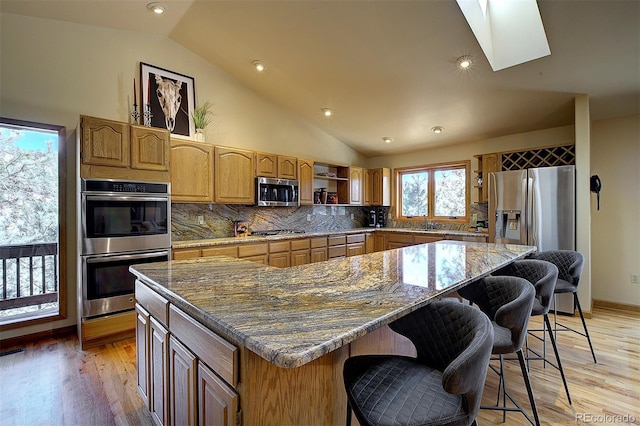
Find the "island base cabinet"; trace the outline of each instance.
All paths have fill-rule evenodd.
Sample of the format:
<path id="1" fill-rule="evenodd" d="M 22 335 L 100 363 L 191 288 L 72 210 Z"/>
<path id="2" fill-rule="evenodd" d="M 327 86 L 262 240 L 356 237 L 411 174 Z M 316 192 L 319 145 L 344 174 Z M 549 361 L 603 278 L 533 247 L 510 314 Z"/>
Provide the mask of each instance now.
<path id="1" fill-rule="evenodd" d="M 198 367 L 198 424 L 202 426 L 208 425 L 225 426 L 234 426 L 242 424 L 238 404 L 238 394 L 222 380 L 210 369 L 203 362 L 198 362 L 197 369 Z"/>

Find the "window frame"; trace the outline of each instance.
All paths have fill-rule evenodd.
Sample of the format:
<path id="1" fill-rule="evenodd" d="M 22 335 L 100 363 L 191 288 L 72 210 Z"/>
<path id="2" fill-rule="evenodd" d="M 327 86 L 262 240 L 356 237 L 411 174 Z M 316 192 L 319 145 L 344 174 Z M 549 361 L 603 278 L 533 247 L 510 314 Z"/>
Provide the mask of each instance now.
<path id="1" fill-rule="evenodd" d="M 442 223 L 468 223 L 470 219 L 470 204 L 471 160 L 462 160 L 458 161 L 405 167 L 394 169 L 394 197 L 395 201 L 394 216 L 394 220 L 398 221 L 411 222 L 430 221 Z M 453 169 L 465 169 L 465 215 L 454 217 L 434 216 L 435 208 L 435 184 L 434 173 L 439 170 L 450 170 Z M 427 200 L 429 213 L 426 218 L 423 216 L 402 216 L 402 175 L 408 173 L 415 173 L 417 172 L 426 172 L 428 175 L 428 191 Z"/>
<path id="2" fill-rule="evenodd" d="M 67 236 L 67 166 L 66 127 L 57 125 L 13 119 L 0 116 L 0 122 L 4 125 L 29 129 L 55 131 L 58 136 L 58 244 L 58 312 L 55 314 L 38 316 L 10 321 L 0 324 L 0 331 L 2 331 L 67 319 L 67 300 L 68 293 L 67 270 L 68 249 Z"/>

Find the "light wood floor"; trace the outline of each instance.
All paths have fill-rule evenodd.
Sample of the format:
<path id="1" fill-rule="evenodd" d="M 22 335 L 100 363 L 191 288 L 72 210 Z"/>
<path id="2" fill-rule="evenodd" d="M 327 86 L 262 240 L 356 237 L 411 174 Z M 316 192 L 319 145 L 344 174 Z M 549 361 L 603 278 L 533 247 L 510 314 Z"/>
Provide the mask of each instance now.
<path id="1" fill-rule="evenodd" d="M 24 346 L 24 351 L 0 357 L 0 425 L 151 425 L 151 418 L 136 392 L 135 377 L 135 340 L 131 339 L 83 351 L 79 349 L 77 339 L 71 337 L 64 339 L 48 339 Z M 540 362 L 532 362 L 530 374 L 542 424 L 548 425 L 589 424 L 640 424 L 640 315 L 632 313 L 596 307 L 587 323 L 596 349 L 599 364 L 594 364 L 585 339 L 570 332 L 560 333 L 558 337 L 561 357 L 565 368 L 573 401 L 572 407 L 568 404 L 558 371 L 549 367 L 543 369 Z M 529 406 L 517 361 L 507 361 L 507 383 L 512 394 L 528 410 Z M 481 425 L 501 424 L 501 413 L 482 409 L 477 422 Z M 498 380 L 493 373 L 488 373 L 483 403 L 492 404 Z M 508 413 L 506 425 L 524 425 L 528 424 L 520 413 Z M 579 326 L 579 318 L 560 317 L 566 323 Z M 530 328 L 535 328 L 540 323 L 533 322 Z"/>

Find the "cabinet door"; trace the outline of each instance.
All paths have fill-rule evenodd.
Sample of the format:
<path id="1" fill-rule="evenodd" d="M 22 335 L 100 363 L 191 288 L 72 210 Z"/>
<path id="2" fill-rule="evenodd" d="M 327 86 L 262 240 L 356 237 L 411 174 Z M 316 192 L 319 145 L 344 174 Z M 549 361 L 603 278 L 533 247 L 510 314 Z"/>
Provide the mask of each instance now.
<path id="1" fill-rule="evenodd" d="M 363 169 L 358 167 L 350 167 L 349 174 L 349 183 L 350 191 L 349 204 L 358 205 L 363 205 L 363 189 L 364 185 L 363 178 Z"/>
<path id="2" fill-rule="evenodd" d="M 278 177 L 284 179 L 289 179 L 293 180 L 297 179 L 297 160 L 295 157 L 281 156 L 277 156 L 278 164 Z"/>
<path id="3" fill-rule="evenodd" d="M 483 182 L 481 192 L 481 200 L 478 202 L 484 203 L 488 202 L 488 187 L 489 173 L 498 171 L 498 164 L 497 153 L 491 154 L 482 154 L 482 172 Z"/>
<path id="4" fill-rule="evenodd" d="M 372 205 L 373 188 L 373 184 L 372 180 L 373 176 L 373 170 L 365 169 L 364 172 L 364 205 Z"/>
<path id="5" fill-rule="evenodd" d="M 306 264 L 310 263 L 310 251 L 311 250 L 307 249 L 306 250 L 302 250 L 294 251 L 291 252 L 291 258 L 290 265 L 293 266 L 297 266 Z"/>
<path id="6" fill-rule="evenodd" d="M 201 253 L 200 249 L 175 249 L 173 250 L 172 251 L 172 256 L 173 260 L 179 260 L 192 259 L 201 257 Z"/>
<path id="7" fill-rule="evenodd" d="M 290 255 L 288 251 L 287 252 L 273 253 L 269 255 L 269 265 L 276 267 L 285 268 L 290 266 Z"/>
<path id="8" fill-rule="evenodd" d="M 382 206 L 390 206 L 390 169 L 386 168 L 380 168 L 378 169 L 374 169 L 370 171 L 371 177 L 371 205 Z"/>
<path id="9" fill-rule="evenodd" d="M 85 116 L 81 116 L 82 142 L 81 160 L 83 164 L 116 167 L 129 167 L 130 161 L 130 139 L 129 128 L 127 124 L 114 121 Z"/>
<path id="10" fill-rule="evenodd" d="M 374 250 L 375 252 L 384 251 L 386 247 L 385 235 L 376 233 L 375 235 L 374 233 Z"/>
<path id="11" fill-rule="evenodd" d="M 130 129 L 131 157 L 131 167 L 135 169 L 159 171 L 169 171 L 170 141 L 170 134 L 168 130 L 149 127 L 132 125 Z"/>
<path id="12" fill-rule="evenodd" d="M 187 141 L 171 140 L 171 193 L 172 201 L 177 202 L 213 202 L 213 186 L 214 150 L 213 145 Z"/>
<path id="13" fill-rule="evenodd" d="M 375 238 L 373 234 L 369 233 L 368 232 L 365 236 L 365 253 L 371 253 L 375 252 Z"/>
<path id="14" fill-rule="evenodd" d="M 149 315 L 147 311 L 143 309 L 140 305 L 136 304 L 135 307 L 137 320 L 136 321 L 136 359 L 137 389 L 146 407 L 150 409 L 149 400 L 150 379 L 149 370 L 150 366 L 149 353 L 149 344 L 150 326 Z"/>
<path id="15" fill-rule="evenodd" d="M 278 165 L 277 160 L 278 162 L 276 154 L 256 153 L 256 176 L 261 177 L 270 177 L 274 178 L 277 177 L 277 169 Z"/>
<path id="16" fill-rule="evenodd" d="M 254 155 L 252 151 L 220 147 L 215 147 L 214 184 L 214 196 L 215 202 L 231 204 L 254 204 L 255 200 Z"/>
<path id="17" fill-rule="evenodd" d="M 152 417 L 157 424 L 162 425 L 168 424 L 169 417 L 167 400 L 168 392 L 168 353 L 167 342 L 168 332 L 157 320 L 150 316 L 150 385 L 150 409 Z"/>
<path id="18" fill-rule="evenodd" d="M 170 335 L 169 340 L 169 369 L 170 373 L 169 390 L 171 405 L 170 413 L 171 425 L 196 426 L 196 399 L 197 389 L 196 385 L 197 363 L 196 357 L 174 337 Z"/>
<path id="19" fill-rule="evenodd" d="M 312 263 L 325 261 L 327 260 L 327 248 L 325 247 L 319 247 L 317 248 L 312 248 L 311 251 L 311 261 Z"/>
<path id="20" fill-rule="evenodd" d="M 238 394 L 230 387 L 202 362 L 198 362 L 198 425 L 235 426 L 238 413 Z"/>
<path id="21" fill-rule="evenodd" d="M 298 159 L 298 168 L 299 190 L 299 200 L 301 205 L 313 205 L 313 190 L 314 168 L 314 161 L 308 160 Z"/>

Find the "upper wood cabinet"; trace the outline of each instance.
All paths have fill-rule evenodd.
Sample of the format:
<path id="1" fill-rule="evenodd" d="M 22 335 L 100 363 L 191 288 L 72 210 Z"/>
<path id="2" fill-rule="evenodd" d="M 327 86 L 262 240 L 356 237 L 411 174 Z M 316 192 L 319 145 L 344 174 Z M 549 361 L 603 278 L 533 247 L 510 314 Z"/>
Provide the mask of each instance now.
<path id="1" fill-rule="evenodd" d="M 205 202 L 212 203 L 214 200 L 213 194 L 214 147 L 210 144 L 171 139 L 171 196 L 173 202 Z"/>
<path id="2" fill-rule="evenodd" d="M 151 181 L 169 181 L 170 150 L 170 133 L 165 129 L 155 128 L 135 125 L 88 116 L 81 116 L 78 133 L 80 150 L 80 176 L 84 178 L 106 178 Z"/>
<path id="3" fill-rule="evenodd" d="M 369 198 L 368 204 L 374 206 L 390 206 L 391 204 L 390 186 L 391 180 L 390 168 L 379 168 L 375 169 L 367 170 L 368 174 L 369 183 L 367 186 L 367 178 L 365 178 L 365 185 L 366 191 L 370 193 L 365 195 L 365 199 Z"/>
<path id="4" fill-rule="evenodd" d="M 274 178 L 277 177 L 277 166 L 278 164 L 277 155 L 273 154 L 261 153 L 256 153 L 256 177 L 270 177 Z"/>
<path id="5" fill-rule="evenodd" d="M 255 200 L 254 157 L 254 151 L 244 150 L 233 148 L 220 147 L 216 146 L 214 152 L 215 156 L 214 167 L 214 200 L 219 203 L 236 204 L 254 204 Z"/>
<path id="6" fill-rule="evenodd" d="M 348 203 L 352 205 L 362 205 L 364 201 L 364 170 L 359 167 L 349 167 L 349 199 Z"/>
<path id="7" fill-rule="evenodd" d="M 313 205 L 313 198 L 314 162 L 311 160 L 297 159 L 298 167 L 299 193 L 299 200 L 301 205 Z"/>
<path id="8" fill-rule="evenodd" d="M 277 156 L 278 166 L 277 168 L 278 172 L 278 178 L 289 179 L 293 180 L 297 179 L 297 157 L 281 156 Z"/>
<path id="9" fill-rule="evenodd" d="M 256 177 L 269 177 L 295 180 L 297 177 L 297 158 L 293 157 L 264 153 L 256 153 Z"/>

